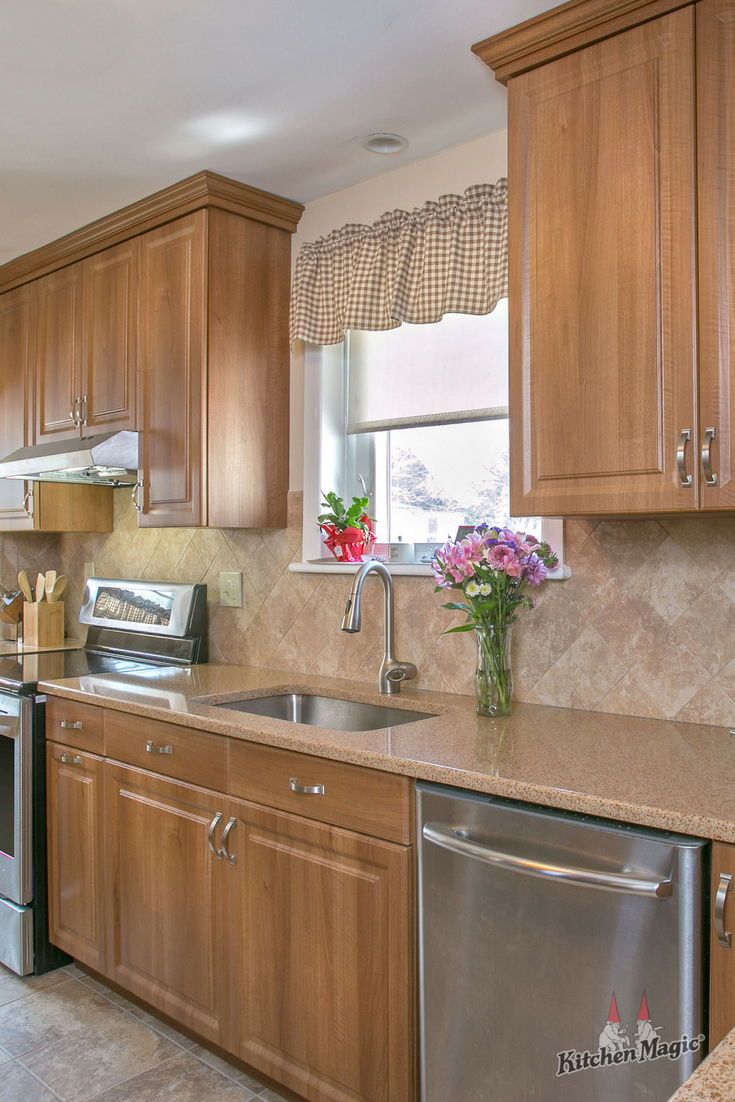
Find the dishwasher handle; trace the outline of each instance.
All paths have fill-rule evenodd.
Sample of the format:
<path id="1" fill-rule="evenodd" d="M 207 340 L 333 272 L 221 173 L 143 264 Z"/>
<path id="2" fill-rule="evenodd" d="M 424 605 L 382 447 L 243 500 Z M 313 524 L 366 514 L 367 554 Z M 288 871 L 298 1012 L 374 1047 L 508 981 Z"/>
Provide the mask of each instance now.
<path id="1" fill-rule="evenodd" d="M 504 870 L 518 872 L 525 875 L 569 883 L 605 891 L 616 892 L 656 898 L 666 898 L 672 896 L 672 883 L 671 879 L 653 880 L 628 875 L 553 864 L 497 850 L 472 840 L 457 829 L 435 824 L 428 823 L 423 826 L 423 837 L 428 841 L 454 853 L 472 858 Z"/>

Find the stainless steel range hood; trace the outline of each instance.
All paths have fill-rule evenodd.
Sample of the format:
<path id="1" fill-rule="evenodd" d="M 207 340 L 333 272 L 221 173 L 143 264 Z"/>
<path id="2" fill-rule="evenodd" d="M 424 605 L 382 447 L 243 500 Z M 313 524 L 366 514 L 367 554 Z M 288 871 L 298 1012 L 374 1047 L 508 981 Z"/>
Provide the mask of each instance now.
<path id="1" fill-rule="evenodd" d="M 43 482 L 63 482 L 117 486 L 134 486 L 138 478 L 138 433 L 130 431 L 118 431 L 98 434 L 87 437 L 47 443 L 22 448 L 0 460 L 0 477 Z"/>

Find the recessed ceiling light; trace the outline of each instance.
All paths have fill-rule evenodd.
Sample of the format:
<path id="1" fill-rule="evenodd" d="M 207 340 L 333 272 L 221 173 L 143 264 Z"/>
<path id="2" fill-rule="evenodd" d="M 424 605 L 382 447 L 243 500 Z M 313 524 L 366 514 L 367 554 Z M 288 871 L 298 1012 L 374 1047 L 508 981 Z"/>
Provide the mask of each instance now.
<path id="1" fill-rule="evenodd" d="M 368 136 L 363 140 L 362 144 L 365 149 L 370 152 L 383 155 L 394 154 L 401 152 L 408 147 L 408 142 L 406 138 L 400 135 L 389 133 L 377 133 Z"/>

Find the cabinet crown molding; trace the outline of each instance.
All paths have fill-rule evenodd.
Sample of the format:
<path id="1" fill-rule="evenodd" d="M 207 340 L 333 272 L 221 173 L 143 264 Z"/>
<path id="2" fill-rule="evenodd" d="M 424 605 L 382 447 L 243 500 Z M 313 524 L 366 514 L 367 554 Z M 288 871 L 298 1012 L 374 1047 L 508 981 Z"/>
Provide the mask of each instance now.
<path id="1" fill-rule="evenodd" d="M 0 293 L 82 259 L 131 237 L 141 234 L 182 216 L 203 208 L 223 210 L 294 233 L 304 209 L 302 205 L 210 171 L 204 170 L 103 217 L 52 242 L 13 259 L 0 267 Z"/>
<path id="2" fill-rule="evenodd" d="M 554 60 L 606 38 L 691 4 L 694 0 L 570 0 L 563 4 L 477 43 L 472 46 L 472 51 L 493 70 L 497 80 L 505 84 L 513 77 Z"/>

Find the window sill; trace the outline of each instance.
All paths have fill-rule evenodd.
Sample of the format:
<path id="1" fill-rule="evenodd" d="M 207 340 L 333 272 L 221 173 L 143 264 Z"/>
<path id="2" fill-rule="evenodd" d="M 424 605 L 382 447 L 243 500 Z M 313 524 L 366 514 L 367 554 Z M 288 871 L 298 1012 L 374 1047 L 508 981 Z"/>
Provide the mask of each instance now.
<path id="1" fill-rule="evenodd" d="M 354 563 L 342 563 L 335 561 L 334 563 L 322 562 L 291 562 L 288 568 L 289 572 L 311 574 L 355 574 L 362 564 Z M 387 569 L 392 576 L 404 576 L 433 577 L 433 572 L 430 565 L 417 563 L 386 563 Z M 548 580 L 554 581 L 570 579 L 572 575 L 571 569 L 567 564 L 563 564 L 548 575 Z"/>

